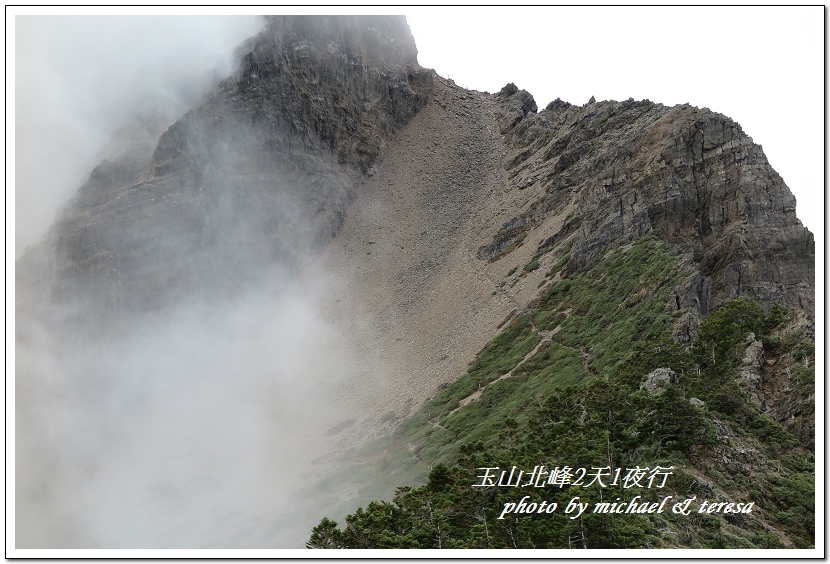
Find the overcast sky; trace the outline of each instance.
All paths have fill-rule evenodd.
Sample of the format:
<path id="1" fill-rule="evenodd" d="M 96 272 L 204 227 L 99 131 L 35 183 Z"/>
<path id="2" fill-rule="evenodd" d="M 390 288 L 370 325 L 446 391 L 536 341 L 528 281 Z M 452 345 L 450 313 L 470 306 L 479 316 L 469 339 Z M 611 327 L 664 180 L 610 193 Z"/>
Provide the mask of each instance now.
<path id="1" fill-rule="evenodd" d="M 231 71 L 233 49 L 242 41 L 258 31 L 262 21 L 257 17 L 124 17 L 19 16 L 6 19 L 15 24 L 12 35 L 7 32 L 7 40 L 14 49 L 14 68 L 8 69 L 7 96 L 14 95 L 13 127 L 7 127 L 7 138 L 12 135 L 15 158 L 6 160 L 15 164 L 13 181 L 7 182 L 7 186 L 14 186 L 15 204 L 6 208 L 15 212 L 16 257 L 45 233 L 61 207 L 87 179 L 91 170 L 104 158 L 112 158 L 112 136 L 137 112 L 158 112 L 173 120 L 188 110 L 207 89 L 213 76 L 228 76 Z"/>

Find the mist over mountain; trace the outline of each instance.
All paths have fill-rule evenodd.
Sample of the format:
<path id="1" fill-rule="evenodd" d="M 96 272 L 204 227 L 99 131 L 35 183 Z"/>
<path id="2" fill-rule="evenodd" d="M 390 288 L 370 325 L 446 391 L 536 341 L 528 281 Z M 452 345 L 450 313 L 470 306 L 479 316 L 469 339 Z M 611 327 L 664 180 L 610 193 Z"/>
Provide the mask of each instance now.
<path id="1" fill-rule="evenodd" d="M 258 31 L 262 24 L 258 16 L 214 17 L 172 16 L 166 17 L 116 16 L 77 17 L 15 16 L 15 177 L 16 191 L 15 254 L 18 259 L 26 247 L 36 242 L 54 221 L 60 209 L 100 161 L 146 145 L 154 146 L 161 132 L 185 112 L 237 66 L 232 53 L 238 43 Z"/>
<path id="2" fill-rule="evenodd" d="M 416 44 L 402 16 L 267 16 L 261 30 L 235 49 L 232 68 L 174 117 L 140 114 L 107 157 L 95 166 L 46 234 L 16 261 L 16 546 L 20 548 L 298 548 L 322 515 L 343 515 L 410 478 L 425 481 L 424 467 L 448 460 L 468 435 L 450 416 L 478 413 L 494 378 L 507 379 L 526 361 L 543 370 L 565 371 L 570 362 L 541 350 L 558 342 L 578 354 L 572 385 L 612 380 L 637 344 L 660 333 L 688 352 L 709 336 L 712 316 L 745 301 L 773 321 L 739 328 L 739 403 L 749 420 L 769 420 L 779 434 L 758 438 L 742 427 L 719 435 L 758 451 L 744 463 L 702 441 L 682 449 L 701 480 L 717 481 L 715 461 L 728 458 L 738 471 L 772 466 L 770 455 L 751 441 L 781 442 L 808 458 L 814 447 L 814 388 L 794 368 L 814 364 L 815 250 L 813 234 L 797 219 L 793 195 L 753 140 L 729 117 L 688 105 L 669 107 L 650 101 L 593 101 L 581 106 L 557 100 L 540 109 L 531 94 L 510 83 L 496 94 L 466 90 L 418 64 Z M 435 402 L 484 363 L 480 355 L 510 331 L 527 333 L 527 347 L 442 408 Z M 413 475 L 350 472 L 365 445 L 379 445 L 365 460 L 408 455 Z M 771 513 L 757 518 L 784 546 L 803 546 L 807 537 Z M 620 289 L 628 282 L 614 262 L 622 252 L 642 261 L 624 271 L 634 285 L 622 296 L 587 281 L 619 276 Z M 590 287 L 584 302 L 546 311 L 555 293 Z M 707 404 L 700 426 L 722 420 L 717 401 L 682 398 Z M 604 321 L 587 336 L 568 325 L 579 319 Z M 482 429 L 507 417 L 494 408 L 476 424 Z M 452 434 L 437 447 L 426 438 L 434 427 Z M 619 342 L 594 341 L 624 325 Z M 733 537 L 756 525 L 728 522 Z M 614 310 L 605 317 L 590 317 L 605 305 Z M 697 378 L 709 369 L 697 358 Z"/>

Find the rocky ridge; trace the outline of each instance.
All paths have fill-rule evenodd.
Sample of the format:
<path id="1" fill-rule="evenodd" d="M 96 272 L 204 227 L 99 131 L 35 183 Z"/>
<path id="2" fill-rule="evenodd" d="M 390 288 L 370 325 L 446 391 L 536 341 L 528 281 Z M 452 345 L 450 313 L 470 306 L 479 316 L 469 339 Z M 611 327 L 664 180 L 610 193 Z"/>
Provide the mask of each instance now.
<path id="1" fill-rule="evenodd" d="M 795 199 L 757 146 L 732 120 L 710 111 L 685 105 L 671 108 L 647 101 L 601 102 L 577 106 L 556 100 L 536 114 L 536 104 L 528 93 L 509 85 L 496 95 L 502 106 L 499 120 L 507 149 L 505 167 L 510 183 L 533 194 L 533 202 L 519 215 L 503 225 L 491 243 L 478 250 L 481 257 L 492 261 L 533 233 L 538 255 L 543 255 L 567 240 L 571 245 L 570 259 L 563 269 L 565 276 L 613 247 L 654 231 L 692 257 L 702 277 L 677 294 L 676 309 L 694 308 L 701 316 L 728 300 L 745 295 L 765 304 L 778 303 L 813 313 L 814 306 L 814 239 L 795 215 Z M 549 217 L 567 216 L 564 225 L 554 233 L 540 228 Z"/>

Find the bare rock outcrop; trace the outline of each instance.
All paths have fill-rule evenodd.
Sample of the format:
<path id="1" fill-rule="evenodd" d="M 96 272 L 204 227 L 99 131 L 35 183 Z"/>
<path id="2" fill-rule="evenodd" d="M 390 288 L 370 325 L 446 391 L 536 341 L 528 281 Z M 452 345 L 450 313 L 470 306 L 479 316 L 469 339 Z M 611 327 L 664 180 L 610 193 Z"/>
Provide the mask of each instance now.
<path id="1" fill-rule="evenodd" d="M 541 255 L 567 240 L 573 248 L 562 275 L 567 275 L 612 248 L 654 231 L 694 259 L 700 275 L 676 296 L 690 310 L 701 316 L 728 300 L 745 295 L 767 305 L 776 302 L 814 314 L 814 238 L 795 216 L 795 199 L 778 174 L 770 166 L 762 150 L 742 130 L 740 126 L 724 116 L 688 105 L 667 107 L 647 101 L 597 102 L 578 107 L 557 100 L 538 113 L 532 112 L 525 92 L 510 84 L 494 97 L 502 106 L 501 122 L 507 154 L 503 165 L 512 186 L 532 188 L 535 197 L 526 208 L 496 231 L 491 242 L 479 248 L 479 257 L 495 261 L 532 233 Z M 553 216 L 566 216 L 555 233 L 537 229 Z"/>
<path id="2" fill-rule="evenodd" d="M 673 384 L 677 384 L 678 380 L 676 373 L 671 368 L 658 368 L 646 375 L 641 383 L 640 388 L 646 390 L 649 394 L 654 395 L 662 393 L 666 387 Z"/>
<path id="3" fill-rule="evenodd" d="M 762 411 L 766 409 L 763 392 L 763 376 L 764 354 L 763 345 L 761 341 L 755 339 L 754 333 L 750 333 L 746 340 L 746 346 L 745 353 L 741 361 L 738 372 L 738 379 L 746 385 L 747 391 L 752 402 Z"/>

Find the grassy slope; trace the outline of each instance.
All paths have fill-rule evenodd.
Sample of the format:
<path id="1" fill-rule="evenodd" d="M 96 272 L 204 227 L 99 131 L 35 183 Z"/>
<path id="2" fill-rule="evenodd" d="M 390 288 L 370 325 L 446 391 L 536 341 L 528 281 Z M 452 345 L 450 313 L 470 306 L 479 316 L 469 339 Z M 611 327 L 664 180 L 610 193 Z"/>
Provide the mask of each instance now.
<path id="1" fill-rule="evenodd" d="M 667 336 L 674 317 L 665 307 L 674 288 L 689 274 L 659 239 L 649 236 L 615 251 L 567 279 L 552 282 L 536 301 L 483 349 L 466 374 L 449 385 L 400 426 L 393 436 L 372 444 L 360 454 L 374 461 L 369 473 L 385 477 L 369 483 L 428 484 L 413 491 L 399 490 L 395 503 L 374 503 L 348 517 L 345 532 L 327 528 L 343 546 L 458 546 L 589 547 L 803 547 L 812 545 L 813 459 L 784 428 L 762 415 L 750 402 L 733 377 L 743 341 L 751 329 L 758 335 L 772 330 L 785 314 L 765 315 L 753 304 L 742 302 L 710 317 L 701 328 L 701 338 L 690 351 L 680 348 Z M 672 478 L 666 490 L 641 490 L 645 500 L 659 494 L 757 503 L 753 515 L 723 516 L 627 515 L 623 518 L 587 514 L 577 522 L 545 515 L 496 520 L 503 504 L 527 494 L 563 504 L 576 495 L 592 502 L 617 498 L 629 499 L 634 490 L 571 487 L 531 491 L 508 488 L 471 489 L 481 466 L 519 467 L 529 470 L 538 464 L 581 466 L 675 466 Z M 679 383 L 654 396 L 638 388 L 643 376 L 658 367 L 671 367 L 678 375 Z M 705 402 L 703 408 L 688 401 L 692 396 Z M 387 493 L 378 488 L 371 497 L 384 497 Z"/>

